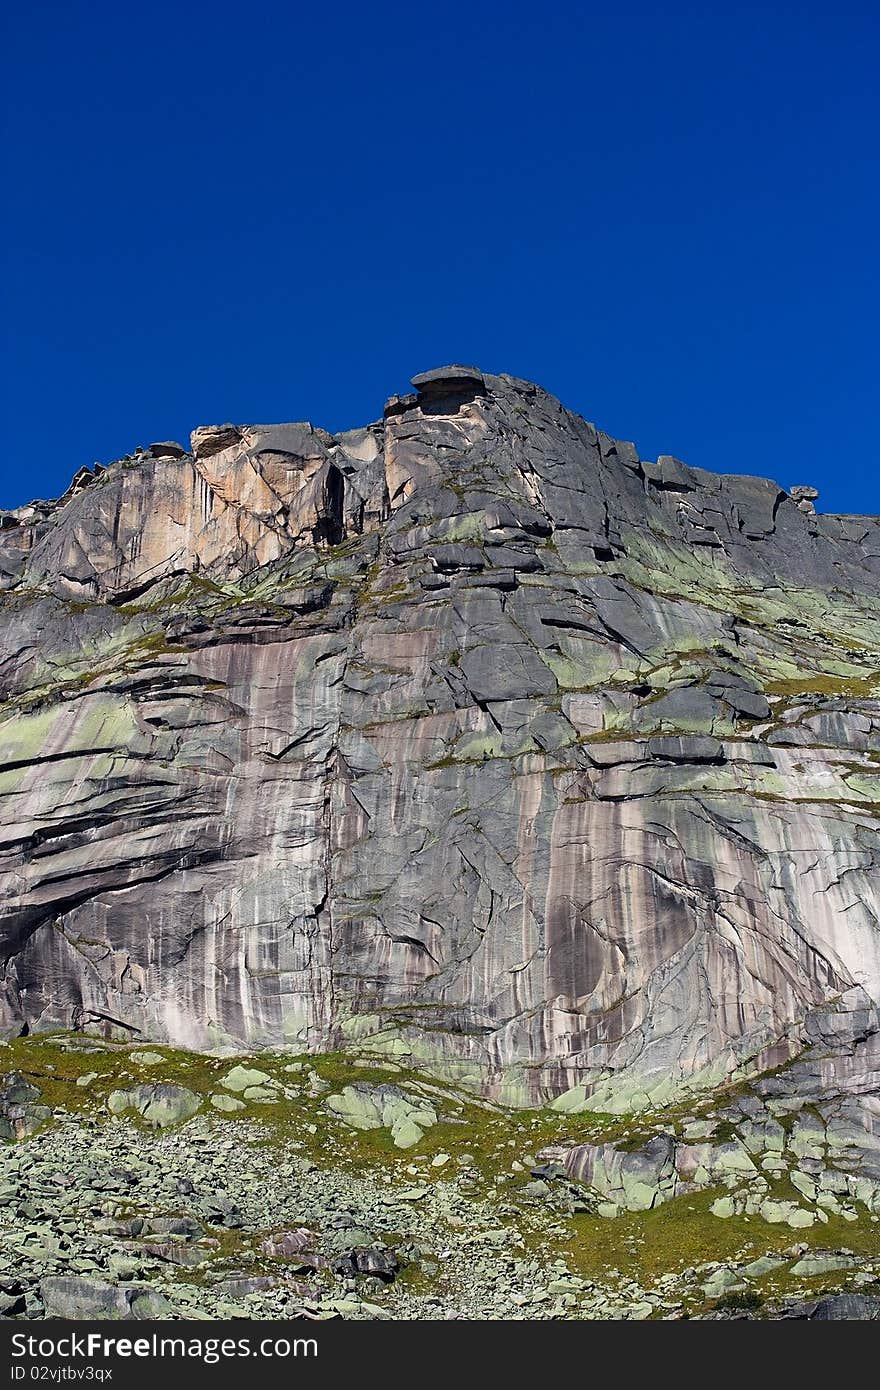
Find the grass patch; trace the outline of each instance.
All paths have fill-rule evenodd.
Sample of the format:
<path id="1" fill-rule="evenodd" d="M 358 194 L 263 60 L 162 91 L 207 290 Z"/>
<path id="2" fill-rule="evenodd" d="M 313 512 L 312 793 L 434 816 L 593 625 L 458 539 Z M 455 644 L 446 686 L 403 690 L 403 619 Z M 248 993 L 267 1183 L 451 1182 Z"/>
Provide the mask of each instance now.
<path id="1" fill-rule="evenodd" d="M 880 675 L 874 673 L 859 677 L 846 677 L 816 673 L 806 673 L 793 678 L 769 680 L 764 682 L 764 692 L 768 695 L 794 696 L 814 694 L 823 694 L 868 699 L 876 697 L 880 692 Z"/>
<path id="2" fill-rule="evenodd" d="M 830 1216 L 828 1223 L 795 1230 L 785 1224 L 772 1225 L 757 1217 L 736 1216 L 724 1219 L 713 1216 L 710 1209 L 720 1192 L 718 1188 L 677 1197 L 648 1212 L 623 1213 L 611 1221 L 585 1214 L 571 1217 L 572 1235 L 558 1247 L 580 1274 L 599 1280 L 612 1268 L 629 1278 L 651 1282 L 666 1273 L 678 1273 L 708 1261 L 733 1262 L 751 1261 L 762 1255 L 782 1255 L 794 1262 L 793 1245 L 805 1245 L 812 1249 L 847 1248 L 870 1259 L 880 1257 L 880 1228 L 865 1217 L 854 1223 Z M 761 1287 L 785 1292 L 786 1272 L 781 1269 L 761 1278 Z M 795 1199 L 800 1195 L 786 1183 L 771 1186 L 771 1198 Z M 787 1280 L 792 1287 L 802 1287 L 804 1279 Z M 831 1275 L 817 1276 L 827 1284 Z"/>

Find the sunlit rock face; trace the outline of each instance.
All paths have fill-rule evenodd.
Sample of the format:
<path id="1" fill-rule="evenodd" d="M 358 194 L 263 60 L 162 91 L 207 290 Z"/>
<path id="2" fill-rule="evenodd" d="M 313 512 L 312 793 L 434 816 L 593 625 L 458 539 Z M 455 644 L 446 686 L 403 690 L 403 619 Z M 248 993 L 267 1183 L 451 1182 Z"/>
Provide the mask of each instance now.
<path id="1" fill-rule="evenodd" d="M 199 428 L 189 451 L 161 443 L 95 473 L 83 469 L 64 498 L 0 514 L 0 757 L 4 1031 L 83 1027 L 206 1048 L 269 1046 L 321 1050 L 352 1044 L 451 1072 L 503 1100 L 619 1110 L 785 1063 L 811 1045 L 847 1059 L 857 1087 L 860 1049 L 876 1030 L 880 982 L 880 525 L 876 518 L 822 516 L 769 480 L 697 471 L 668 456 L 649 464 L 527 382 L 451 367 L 415 378 L 413 395 L 391 397 L 383 421 L 336 437 L 306 424 Z"/>

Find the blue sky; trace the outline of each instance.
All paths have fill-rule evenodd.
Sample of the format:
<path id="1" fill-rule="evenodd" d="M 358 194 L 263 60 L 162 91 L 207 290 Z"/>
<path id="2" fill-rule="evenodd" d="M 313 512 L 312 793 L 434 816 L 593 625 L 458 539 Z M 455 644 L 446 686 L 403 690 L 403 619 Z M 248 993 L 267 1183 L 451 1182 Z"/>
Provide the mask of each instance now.
<path id="1" fill-rule="evenodd" d="M 165 438 L 185 439 L 196 424 L 309 418 L 332 430 L 368 422 L 413 373 L 454 359 L 535 379 L 610 433 L 635 440 L 644 458 L 668 451 L 698 466 L 818 485 L 821 511 L 880 512 L 877 223 L 880 204 L 876 86 L 880 13 L 873 5 L 634 6 L 579 4 L 249 4 L 57 4 L 11 5 L 4 35 L 4 426 L 0 506 L 61 492 L 77 467 Z"/>

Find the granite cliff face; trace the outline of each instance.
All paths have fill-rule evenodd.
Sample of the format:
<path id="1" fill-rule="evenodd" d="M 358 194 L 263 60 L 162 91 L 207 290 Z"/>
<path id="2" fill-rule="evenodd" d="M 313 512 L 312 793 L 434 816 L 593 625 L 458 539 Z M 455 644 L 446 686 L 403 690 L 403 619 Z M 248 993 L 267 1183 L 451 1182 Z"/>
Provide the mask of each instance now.
<path id="1" fill-rule="evenodd" d="M 791 1062 L 876 1112 L 880 978 L 880 521 L 814 514 L 810 490 L 693 469 L 668 456 L 648 464 L 527 382 L 450 367 L 414 379 L 415 395 L 391 398 L 382 422 L 334 436 L 306 424 L 199 428 L 188 452 L 166 443 L 76 478 L 64 498 L 0 514 L 0 719 L 2 1026 L 5 1034 L 76 1027 L 206 1049 L 275 1045 L 326 1051 L 349 1044 L 447 1073 L 501 1100 L 619 1111 Z"/>

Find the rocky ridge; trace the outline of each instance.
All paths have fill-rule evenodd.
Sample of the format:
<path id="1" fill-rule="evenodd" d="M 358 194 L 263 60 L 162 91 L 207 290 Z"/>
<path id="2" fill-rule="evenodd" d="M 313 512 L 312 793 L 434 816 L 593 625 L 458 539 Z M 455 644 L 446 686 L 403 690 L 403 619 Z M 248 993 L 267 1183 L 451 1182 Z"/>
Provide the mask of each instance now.
<path id="1" fill-rule="evenodd" d="M 669 456 L 649 464 L 531 384 L 458 366 L 415 377 L 413 394 L 390 399 L 381 422 L 334 436 L 306 424 L 199 428 L 188 450 L 166 442 L 78 476 L 64 498 L 0 514 L 0 659 L 2 1023 L 6 1033 L 74 1028 L 207 1050 L 353 1047 L 433 1071 L 499 1102 L 611 1113 L 642 1112 L 791 1064 L 804 1066 L 818 1098 L 875 1138 L 880 935 L 878 695 L 880 527 L 876 518 L 818 516 L 811 490 L 694 469 Z"/>

